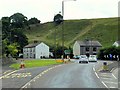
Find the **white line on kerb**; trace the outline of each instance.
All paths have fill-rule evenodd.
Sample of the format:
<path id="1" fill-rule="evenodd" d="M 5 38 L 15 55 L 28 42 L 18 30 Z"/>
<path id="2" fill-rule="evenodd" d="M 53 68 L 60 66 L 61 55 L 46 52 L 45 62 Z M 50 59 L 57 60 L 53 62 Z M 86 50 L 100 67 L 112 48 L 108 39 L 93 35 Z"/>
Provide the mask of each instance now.
<path id="1" fill-rule="evenodd" d="M 98 79 L 100 77 L 98 75 L 95 71 L 95 75 L 97 76 Z"/>
<path id="2" fill-rule="evenodd" d="M 112 72 L 112 76 L 116 79 L 117 79 L 113 73 Z"/>
<path id="3" fill-rule="evenodd" d="M 102 80 L 102 82 L 107 89 L 108 87 Z"/>

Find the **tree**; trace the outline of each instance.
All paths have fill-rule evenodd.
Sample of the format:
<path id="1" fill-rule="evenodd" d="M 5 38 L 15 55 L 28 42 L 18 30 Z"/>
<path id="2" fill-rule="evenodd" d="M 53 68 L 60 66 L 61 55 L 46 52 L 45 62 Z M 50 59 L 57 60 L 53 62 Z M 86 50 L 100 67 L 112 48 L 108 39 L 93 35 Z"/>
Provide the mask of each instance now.
<path id="1" fill-rule="evenodd" d="M 27 16 L 26 18 L 23 14 L 19 13 L 16 13 L 11 16 L 9 17 L 2 17 L 2 37 L 3 47 L 2 49 L 3 53 L 1 54 L 5 55 L 3 54 L 7 54 L 7 56 L 12 52 L 9 50 L 7 46 L 11 46 L 9 48 L 13 48 L 11 45 L 15 43 L 17 43 L 17 46 L 20 46 L 15 48 L 17 49 L 15 50 L 14 51 L 12 54 L 16 52 L 18 53 L 17 50 L 20 52 L 20 49 L 22 52 L 23 47 L 28 44 L 28 37 L 27 39 L 26 35 L 24 35 L 22 31 L 25 25 L 26 27 L 27 23 Z"/>
<path id="2" fill-rule="evenodd" d="M 110 59 L 110 55 L 109 57 L 110 54 L 115 57 L 111 57 L 116 60 L 117 59 L 117 55 L 119 55 L 120 53 L 120 47 L 111 46 L 109 47 L 100 49 L 100 50 L 98 54 L 98 58 L 101 59 Z M 106 57 L 107 54 L 108 57 Z"/>
<path id="3" fill-rule="evenodd" d="M 19 50 L 17 48 L 20 46 L 16 43 L 12 43 L 11 45 L 7 39 L 4 39 L 2 42 L 3 46 L 2 48 L 2 52 L 3 56 L 5 53 L 8 58 L 9 55 L 13 56 L 17 56 L 17 54 Z"/>
<path id="4" fill-rule="evenodd" d="M 29 25 L 33 24 L 37 24 L 41 22 L 41 21 L 34 17 L 34 18 L 29 19 L 28 21 Z"/>
<path id="5" fill-rule="evenodd" d="M 12 28 L 23 28 L 27 25 L 28 25 L 27 21 L 27 17 L 20 13 L 16 13 L 10 16 L 10 21 Z"/>
<path id="6" fill-rule="evenodd" d="M 7 48 L 9 52 L 12 56 L 15 56 L 16 55 L 18 51 L 17 46 L 18 48 L 18 44 L 16 43 L 15 43 L 8 45 Z"/>
<path id="7" fill-rule="evenodd" d="M 2 39 L 6 39 L 4 38 L 8 37 L 10 30 L 10 18 L 8 17 L 2 17 L 1 22 L 2 20 Z"/>
<path id="8" fill-rule="evenodd" d="M 60 14 L 58 14 L 54 16 L 54 22 L 57 26 L 58 25 L 62 22 L 63 22 L 63 16 Z"/>
<path id="9" fill-rule="evenodd" d="M 22 52 L 23 47 L 28 44 L 28 40 L 27 36 L 23 33 L 21 29 L 13 29 L 11 35 L 11 39 L 12 43 L 16 43 L 16 41 L 19 45 L 19 48 Z"/>

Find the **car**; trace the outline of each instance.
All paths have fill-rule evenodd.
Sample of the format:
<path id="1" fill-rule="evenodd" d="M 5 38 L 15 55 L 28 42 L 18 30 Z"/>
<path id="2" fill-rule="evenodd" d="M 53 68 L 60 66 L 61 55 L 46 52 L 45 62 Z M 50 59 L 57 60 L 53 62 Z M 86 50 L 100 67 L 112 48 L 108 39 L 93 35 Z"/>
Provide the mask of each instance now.
<path id="1" fill-rule="evenodd" d="M 88 59 L 90 63 L 91 62 L 97 62 L 97 56 L 95 55 L 90 55 Z"/>
<path id="2" fill-rule="evenodd" d="M 80 57 L 78 61 L 78 63 L 88 63 L 89 61 L 88 62 L 88 57 L 85 55 L 80 55 Z"/>
<path id="3" fill-rule="evenodd" d="M 80 57 L 79 55 L 76 55 L 72 58 L 77 59 L 81 58 Z"/>

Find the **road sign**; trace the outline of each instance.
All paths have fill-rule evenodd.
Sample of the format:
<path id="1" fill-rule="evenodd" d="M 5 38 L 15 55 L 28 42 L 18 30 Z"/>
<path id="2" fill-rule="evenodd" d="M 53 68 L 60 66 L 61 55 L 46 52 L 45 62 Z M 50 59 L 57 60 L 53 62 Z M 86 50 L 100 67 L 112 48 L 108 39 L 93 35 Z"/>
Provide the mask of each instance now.
<path id="1" fill-rule="evenodd" d="M 110 58 L 112 58 L 112 54 L 109 54 Z"/>
<path id="2" fill-rule="evenodd" d="M 64 53 L 66 54 L 70 54 L 72 52 L 69 50 L 65 50 Z"/>

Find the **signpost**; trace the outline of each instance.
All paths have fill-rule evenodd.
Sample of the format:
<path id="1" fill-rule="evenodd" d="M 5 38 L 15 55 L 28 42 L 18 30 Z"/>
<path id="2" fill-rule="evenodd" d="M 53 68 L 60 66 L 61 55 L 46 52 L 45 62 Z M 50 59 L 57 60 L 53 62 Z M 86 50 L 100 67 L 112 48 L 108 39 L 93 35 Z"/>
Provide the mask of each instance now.
<path id="1" fill-rule="evenodd" d="M 111 61 L 112 59 L 112 54 L 109 54 L 110 58 Z"/>

